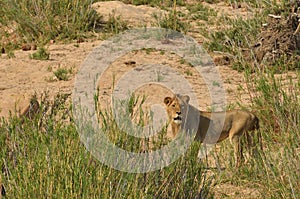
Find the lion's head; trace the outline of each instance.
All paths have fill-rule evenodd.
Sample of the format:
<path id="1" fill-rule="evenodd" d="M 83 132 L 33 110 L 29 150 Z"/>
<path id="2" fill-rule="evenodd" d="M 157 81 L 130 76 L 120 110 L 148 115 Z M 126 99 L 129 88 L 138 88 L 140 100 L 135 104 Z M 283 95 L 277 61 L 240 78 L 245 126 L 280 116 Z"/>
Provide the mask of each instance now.
<path id="1" fill-rule="evenodd" d="M 167 113 L 170 121 L 174 123 L 180 125 L 182 122 L 183 117 L 184 119 L 184 114 L 188 105 L 190 98 L 188 95 L 182 96 L 177 94 L 172 97 L 165 97 L 164 102 L 164 103 L 166 106 Z"/>

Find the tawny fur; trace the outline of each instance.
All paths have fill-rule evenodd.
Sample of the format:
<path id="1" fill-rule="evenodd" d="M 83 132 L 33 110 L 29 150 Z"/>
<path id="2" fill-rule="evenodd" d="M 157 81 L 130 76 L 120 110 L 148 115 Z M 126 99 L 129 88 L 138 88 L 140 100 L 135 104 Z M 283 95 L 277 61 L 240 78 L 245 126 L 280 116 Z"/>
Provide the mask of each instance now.
<path id="1" fill-rule="evenodd" d="M 208 112 L 200 111 L 191 105 L 189 103 L 190 98 L 187 96 L 176 95 L 172 97 L 166 97 L 164 101 L 169 119 L 172 129 L 172 137 L 175 138 L 179 131 L 188 132 L 192 130 L 197 131 L 195 138 L 196 140 L 206 144 L 212 144 L 217 143 L 229 138 L 232 145 L 234 145 L 234 151 L 236 166 L 239 166 L 243 157 L 241 143 L 241 136 L 246 136 L 247 142 L 247 147 L 249 156 L 253 154 L 254 143 L 253 134 L 254 131 L 259 129 L 259 120 L 253 113 L 242 110 L 234 110 L 222 112 Z M 223 120 L 224 122 L 223 126 L 221 125 Z"/>

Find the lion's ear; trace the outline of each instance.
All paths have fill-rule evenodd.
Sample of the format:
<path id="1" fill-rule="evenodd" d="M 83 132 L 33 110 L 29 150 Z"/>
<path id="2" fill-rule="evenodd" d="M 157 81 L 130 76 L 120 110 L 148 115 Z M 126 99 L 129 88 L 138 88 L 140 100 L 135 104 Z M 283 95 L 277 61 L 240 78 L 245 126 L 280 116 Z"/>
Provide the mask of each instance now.
<path id="1" fill-rule="evenodd" d="M 164 101 L 165 105 L 169 105 L 171 103 L 172 99 L 171 97 L 165 97 Z"/>
<path id="2" fill-rule="evenodd" d="M 182 95 L 182 99 L 187 105 L 189 103 L 190 99 L 191 98 L 187 95 L 183 96 Z"/>

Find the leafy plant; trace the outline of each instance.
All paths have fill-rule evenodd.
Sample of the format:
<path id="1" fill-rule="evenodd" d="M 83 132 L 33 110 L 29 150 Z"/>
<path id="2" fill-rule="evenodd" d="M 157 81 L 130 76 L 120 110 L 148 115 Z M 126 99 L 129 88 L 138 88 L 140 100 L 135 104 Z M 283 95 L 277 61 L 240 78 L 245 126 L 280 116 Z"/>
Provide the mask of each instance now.
<path id="1" fill-rule="evenodd" d="M 37 52 L 34 53 L 30 55 L 31 60 L 32 59 L 41 60 L 48 60 L 50 56 L 50 53 L 43 47 L 42 47 L 38 49 Z"/>
<path id="2" fill-rule="evenodd" d="M 70 74 L 72 74 L 72 69 L 60 68 L 57 69 L 57 70 L 53 72 L 57 79 L 59 80 L 68 81 L 69 79 Z"/>

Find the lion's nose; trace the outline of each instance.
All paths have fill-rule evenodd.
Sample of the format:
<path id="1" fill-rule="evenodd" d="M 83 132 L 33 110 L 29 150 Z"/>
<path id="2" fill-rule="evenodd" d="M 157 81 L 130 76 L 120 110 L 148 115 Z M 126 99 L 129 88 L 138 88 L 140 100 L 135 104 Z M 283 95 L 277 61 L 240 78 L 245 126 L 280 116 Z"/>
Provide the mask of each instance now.
<path id="1" fill-rule="evenodd" d="M 179 115 L 182 113 L 180 111 L 175 113 L 177 113 Z"/>

